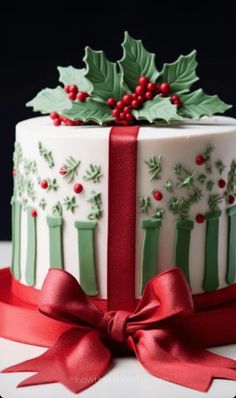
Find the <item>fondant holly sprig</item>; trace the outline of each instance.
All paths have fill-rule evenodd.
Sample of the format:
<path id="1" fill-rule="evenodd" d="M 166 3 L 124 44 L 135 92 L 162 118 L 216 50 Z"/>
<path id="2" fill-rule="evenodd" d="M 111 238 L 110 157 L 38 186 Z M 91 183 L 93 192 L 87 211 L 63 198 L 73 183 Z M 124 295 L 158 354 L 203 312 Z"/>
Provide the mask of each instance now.
<path id="1" fill-rule="evenodd" d="M 67 67 L 58 67 L 59 75 L 59 81 L 64 85 L 51 89 L 47 88 L 43 90 L 32 100 L 27 105 L 44 114 L 50 114 L 56 127 L 63 123 L 69 126 L 92 122 L 101 125 L 112 124 L 127 125 L 144 121 L 150 123 L 178 121 L 185 117 L 197 119 L 203 116 L 211 116 L 216 113 L 223 113 L 232 106 L 225 103 L 216 95 L 207 95 L 200 89 L 190 92 L 191 87 L 198 79 L 196 72 L 197 63 L 195 50 L 187 55 L 181 55 L 174 63 L 165 63 L 161 71 L 156 68 L 154 54 L 147 51 L 144 47 L 141 40 L 135 40 L 126 31 L 122 45 L 123 51 L 122 59 L 115 63 L 108 60 L 103 51 L 96 51 L 86 46 L 84 60 L 85 68 L 77 69 L 71 66 Z"/>

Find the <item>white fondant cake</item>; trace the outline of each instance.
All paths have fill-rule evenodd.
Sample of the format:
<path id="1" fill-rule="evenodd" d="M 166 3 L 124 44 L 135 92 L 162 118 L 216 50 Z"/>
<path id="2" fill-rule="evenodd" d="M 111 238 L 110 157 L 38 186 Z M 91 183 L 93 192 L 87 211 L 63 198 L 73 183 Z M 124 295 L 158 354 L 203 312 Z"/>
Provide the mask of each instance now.
<path id="1" fill-rule="evenodd" d="M 174 265 L 178 256 L 188 258 L 189 278 L 193 294 L 225 287 L 231 282 L 235 271 L 231 269 L 231 278 L 227 283 L 227 270 L 229 266 L 229 216 L 225 210 L 233 205 L 235 180 L 233 162 L 236 158 L 236 120 L 225 117 L 213 117 L 197 123 L 186 123 L 173 127 L 140 126 L 138 137 L 137 168 L 136 255 L 136 297 L 140 297 L 140 286 L 145 228 L 140 227 L 143 219 L 161 219 L 159 230 L 159 240 L 154 248 L 157 253 L 156 274 Z M 22 284 L 30 284 L 40 289 L 50 266 L 50 245 L 54 244 L 51 239 L 47 217 L 62 218 L 61 237 L 63 264 L 64 268 L 80 280 L 80 259 L 78 245 L 78 231 L 75 227 L 75 221 L 97 221 L 94 233 L 95 251 L 95 263 L 99 298 L 107 298 L 107 254 L 108 216 L 108 154 L 110 127 L 87 126 L 61 127 L 55 128 L 48 117 L 37 117 L 18 123 L 16 130 L 16 147 L 14 159 L 15 188 L 12 204 L 20 203 L 20 210 L 13 209 L 13 235 L 14 239 L 13 272 Z M 208 223 L 206 213 L 220 209 L 222 213 L 219 217 L 218 233 L 214 242 L 219 244 L 212 249 L 218 252 L 217 271 L 218 285 L 203 288 L 206 280 L 206 253 L 207 249 L 206 237 L 212 226 Z M 183 253 L 176 253 L 177 228 L 175 223 L 177 219 L 191 220 L 193 224 L 188 248 L 183 247 Z M 29 243 L 32 224 L 28 217 L 34 217 L 36 232 L 33 242 Z M 35 275 L 33 280 L 29 262 L 33 258 L 35 262 Z M 81 184 L 83 189 L 79 194 L 74 191 L 74 184 Z M 122 188 L 120 186 L 120 206 L 124 204 Z M 100 194 L 97 202 L 93 192 Z M 66 166 L 63 175 L 62 165 Z M 20 230 L 16 230 L 19 222 Z M 41 183 L 46 180 L 46 186 Z"/>

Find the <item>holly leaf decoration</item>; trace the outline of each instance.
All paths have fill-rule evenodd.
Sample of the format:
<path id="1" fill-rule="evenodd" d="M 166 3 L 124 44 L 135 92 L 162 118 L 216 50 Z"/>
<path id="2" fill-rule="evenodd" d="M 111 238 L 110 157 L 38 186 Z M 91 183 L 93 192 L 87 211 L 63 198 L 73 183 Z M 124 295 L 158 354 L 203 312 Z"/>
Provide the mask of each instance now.
<path id="1" fill-rule="evenodd" d="M 155 82 L 158 77 L 159 77 L 159 73 L 155 65 L 155 54 L 147 51 L 144 47 L 141 40 L 135 40 L 125 31 L 124 40 L 122 44 L 123 50 L 123 55 L 122 59 L 118 62 L 121 70 L 122 78 L 122 83 L 127 85 L 130 90 L 134 90 L 138 84 L 138 80 L 140 76 L 147 76 L 151 82 Z"/>
<path id="2" fill-rule="evenodd" d="M 61 113 L 61 111 L 66 109 L 70 109 L 72 105 L 71 101 L 68 99 L 66 94 L 62 87 L 58 86 L 54 89 L 51 89 L 47 88 L 42 90 L 37 94 L 35 98 L 34 98 L 25 105 L 28 107 L 33 107 L 34 112 L 35 111 L 39 111 L 43 114 L 47 114 L 52 112 L 56 112 Z"/>
<path id="3" fill-rule="evenodd" d="M 92 85 L 89 81 L 85 76 L 86 69 L 85 68 L 79 69 L 72 66 L 64 67 L 58 66 L 57 68 L 59 72 L 59 81 L 65 85 L 76 85 L 80 91 L 86 92 L 90 93 L 93 89 Z"/>
<path id="4" fill-rule="evenodd" d="M 157 120 L 161 120 L 167 122 L 180 120 L 183 118 L 177 113 L 177 109 L 176 105 L 173 105 L 168 98 L 163 98 L 159 96 L 157 96 L 151 100 L 146 102 L 141 109 L 133 111 L 134 116 L 138 120 L 146 120 L 151 123 L 152 123 Z"/>
<path id="5" fill-rule="evenodd" d="M 216 113 L 223 113 L 227 110 L 231 108 L 232 106 L 224 102 L 216 95 L 208 95 L 204 93 L 202 89 L 197 90 L 190 93 L 181 95 L 181 100 L 183 104 L 179 109 L 179 113 L 184 117 L 198 119 L 202 116 L 211 116 Z"/>
<path id="6" fill-rule="evenodd" d="M 165 63 L 161 72 L 161 81 L 170 83 L 171 91 L 177 94 L 188 92 L 192 84 L 199 79 L 195 71 L 198 64 L 196 58 L 197 51 L 193 50 L 190 54 L 186 55 L 181 55 L 175 62 L 171 63 Z"/>
<path id="7" fill-rule="evenodd" d="M 104 124 L 104 123 L 112 121 L 114 118 L 112 114 L 111 115 L 111 110 L 109 106 L 102 102 L 91 98 L 89 98 L 84 102 L 73 102 L 71 109 L 66 110 L 62 111 L 62 115 L 71 119 L 72 120 L 80 120 L 84 122 L 92 121 L 100 125 Z"/>
<path id="8" fill-rule="evenodd" d="M 93 95 L 101 98 L 106 101 L 109 97 L 113 97 L 115 99 L 120 99 L 126 91 L 121 84 L 121 74 L 118 72 L 116 63 L 110 62 L 106 57 L 103 51 L 96 51 L 90 48 L 91 47 L 86 47 L 84 61 L 86 65 L 86 71 L 85 76 L 89 79 L 93 86 Z"/>

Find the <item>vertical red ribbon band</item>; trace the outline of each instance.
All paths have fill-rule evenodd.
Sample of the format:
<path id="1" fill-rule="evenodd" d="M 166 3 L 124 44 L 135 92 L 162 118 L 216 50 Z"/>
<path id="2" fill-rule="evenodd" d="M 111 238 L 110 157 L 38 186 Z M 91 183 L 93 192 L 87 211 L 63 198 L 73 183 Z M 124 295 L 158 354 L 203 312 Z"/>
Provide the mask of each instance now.
<path id="1" fill-rule="evenodd" d="M 108 288 L 108 310 L 122 310 L 133 311 L 135 304 L 135 247 L 136 213 L 136 180 L 137 158 L 137 138 L 139 130 L 139 126 L 123 127 L 120 126 L 111 128 L 109 143 L 109 169 L 108 192 L 108 231 L 107 270 L 108 274 L 107 278 Z"/>

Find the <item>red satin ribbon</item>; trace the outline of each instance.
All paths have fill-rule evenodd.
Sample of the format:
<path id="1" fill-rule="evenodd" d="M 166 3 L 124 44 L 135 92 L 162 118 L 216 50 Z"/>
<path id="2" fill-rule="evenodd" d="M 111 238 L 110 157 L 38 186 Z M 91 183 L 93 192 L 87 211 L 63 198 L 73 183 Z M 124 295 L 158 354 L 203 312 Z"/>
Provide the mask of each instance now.
<path id="1" fill-rule="evenodd" d="M 110 310 L 120 310 L 122 309 L 132 311 L 135 305 L 135 240 L 136 210 L 136 174 L 137 152 L 137 139 L 139 126 L 131 126 L 127 127 L 117 126 L 111 128 L 109 144 L 109 163 L 108 202 L 109 206 L 108 213 L 108 235 L 107 272 L 108 306 Z"/>
<path id="2" fill-rule="evenodd" d="M 33 371 L 37 373 L 22 382 L 19 386 L 25 386 L 59 381 L 74 392 L 79 392 L 93 384 L 104 374 L 109 365 L 112 356 L 117 349 L 132 350 L 143 366 L 153 375 L 201 391 L 207 391 L 214 377 L 236 380 L 236 361 L 216 355 L 205 350 L 197 341 L 196 336 L 187 333 L 187 321 L 193 309 L 191 295 L 180 269 L 174 268 L 153 278 L 147 285 L 142 298 L 134 313 L 122 310 L 105 312 L 98 308 L 83 291 L 74 277 L 64 271 L 51 268 L 44 282 L 39 308 L 41 312 L 49 317 L 65 322 L 70 326 L 43 355 L 6 369 L 3 372 L 24 372 Z M 182 320 L 185 322 L 183 327 Z"/>

